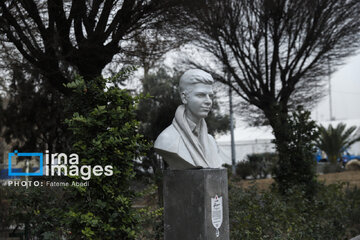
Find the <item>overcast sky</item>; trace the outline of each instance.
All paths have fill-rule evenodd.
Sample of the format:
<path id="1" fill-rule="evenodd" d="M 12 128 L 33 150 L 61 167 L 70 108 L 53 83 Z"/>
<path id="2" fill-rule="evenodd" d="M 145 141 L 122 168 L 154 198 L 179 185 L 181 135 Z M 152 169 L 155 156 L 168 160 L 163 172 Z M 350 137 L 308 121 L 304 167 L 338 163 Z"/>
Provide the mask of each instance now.
<path id="1" fill-rule="evenodd" d="M 350 57 L 346 60 L 344 65 L 340 66 L 331 76 L 331 92 L 333 117 L 335 120 L 360 119 L 360 52 L 357 55 Z M 330 121 L 329 89 L 328 91 L 328 84 L 324 89 L 326 95 L 320 103 L 312 110 L 312 118 L 318 121 Z M 200 52 L 194 50 L 193 46 L 188 49 L 183 47 L 182 51 L 176 51 L 170 54 L 166 57 L 165 64 L 171 67 L 177 64 L 175 59 L 181 59 L 185 56 L 189 57 L 190 55 L 197 59 Z M 228 103 L 227 97 L 226 97 L 223 104 L 227 107 Z M 239 124 L 241 120 L 236 116 Z M 327 82 L 328 77 L 326 77 Z"/>
<path id="2" fill-rule="evenodd" d="M 332 74 L 331 79 L 331 90 L 332 108 L 333 116 L 336 120 L 351 119 L 360 119 L 360 53 L 355 56 L 351 57 L 347 60 L 345 64 L 338 68 L 336 72 Z M 318 105 L 312 112 L 312 116 L 315 120 L 322 121 L 328 121 L 330 118 L 330 114 L 329 93 Z M 323 90 L 328 93 L 328 88 Z"/>

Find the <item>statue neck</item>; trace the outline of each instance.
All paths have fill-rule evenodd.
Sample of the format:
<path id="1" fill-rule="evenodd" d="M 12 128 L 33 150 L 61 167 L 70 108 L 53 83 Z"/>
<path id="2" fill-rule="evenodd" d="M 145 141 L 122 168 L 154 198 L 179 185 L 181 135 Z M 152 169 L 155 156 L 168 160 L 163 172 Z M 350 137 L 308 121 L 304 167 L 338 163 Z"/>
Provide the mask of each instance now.
<path id="1" fill-rule="evenodd" d="M 200 122 L 201 118 L 198 118 L 193 115 L 193 113 L 192 115 L 190 111 L 185 110 L 185 115 L 188 120 L 191 121 L 196 125 L 198 125 Z"/>

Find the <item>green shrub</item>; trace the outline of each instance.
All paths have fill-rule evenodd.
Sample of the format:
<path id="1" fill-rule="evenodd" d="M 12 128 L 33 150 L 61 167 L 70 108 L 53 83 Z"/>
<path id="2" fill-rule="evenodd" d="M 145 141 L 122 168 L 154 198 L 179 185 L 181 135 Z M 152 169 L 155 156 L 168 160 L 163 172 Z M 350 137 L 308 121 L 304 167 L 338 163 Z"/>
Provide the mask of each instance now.
<path id="1" fill-rule="evenodd" d="M 266 153 L 252 154 L 247 155 L 247 158 L 249 162 L 251 170 L 251 174 L 255 179 L 258 178 L 266 178 L 267 175 L 272 172 L 278 160 L 278 155 L 275 153 L 264 152 Z"/>
<path id="2" fill-rule="evenodd" d="M 349 220 L 348 220 L 350 223 L 348 229 L 349 236 L 355 236 L 359 234 L 360 232 L 360 189 L 356 189 L 354 190 L 350 188 L 347 188 L 346 193 L 347 204 L 351 210 L 349 215 Z"/>
<path id="3" fill-rule="evenodd" d="M 275 165 L 276 165 L 278 158 L 276 153 L 262 153 L 258 154 L 251 154 L 247 155 L 247 159 L 245 161 L 239 162 L 236 165 L 236 175 L 243 179 L 245 179 L 249 176 L 251 176 L 255 179 L 259 177 L 261 178 L 265 178 L 268 174 L 272 172 Z M 229 167 L 231 167 L 230 164 Z"/>
<path id="4" fill-rule="evenodd" d="M 137 99 L 132 97 L 127 90 L 122 90 L 117 87 L 118 83 L 127 78 L 131 70 L 127 70 L 110 79 L 97 78 L 86 83 L 81 77 L 77 77 L 74 82 L 68 84 L 67 87 L 74 89 L 72 103 L 73 117 L 66 121 L 72 131 L 75 142 L 74 151 L 80 155 L 80 164 L 91 165 L 113 166 L 113 176 L 93 176 L 89 181 L 89 187 L 73 187 L 72 204 L 66 214 L 66 223 L 71 229 L 70 239 L 135 239 L 137 231 L 138 220 L 136 211 L 132 207 L 132 201 L 134 194 L 130 187 L 131 182 L 134 176 L 133 164 L 135 159 L 139 158 L 148 147 L 143 138 L 138 132 L 139 123 L 136 121 L 135 106 Z"/>
<path id="5" fill-rule="evenodd" d="M 231 239 L 255 239 L 259 240 L 266 239 L 281 239 L 285 240 L 312 239 L 322 240 L 337 239 L 344 239 L 352 237 L 360 233 L 359 225 L 360 191 L 356 189 L 344 191 L 341 185 L 336 185 L 326 186 L 320 185 L 316 194 L 312 200 L 306 197 L 306 193 L 298 188 L 297 190 L 291 189 L 286 197 L 274 191 L 268 191 L 264 193 L 260 193 L 254 188 L 245 190 L 234 187 L 230 187 L 229 195 L 230 221 Z"/>
<path id="6" fill-rule="evenodd" d="M 242 179 L 246 179 L 246 177 L 250 176 L 252 173 L 252 169 L 249 161 L 241 161 L 243 162 L 238 162 L 236 165 L 236 175 L 242 178 Z"/>
<path id="7" fill-rule="evenodd" d="M 68 231 L 63 225 L 64 210 L 71 204 L 66 197 L 67 193 L 63 188 L 46 186 L 36 187 L 32 186 L 28 188 L 23 187 L 5 186 L 0 186 L 0 216 L 1 221 L 0 232 L 2 227 L 6 229 L 11 226 L 15 227 L 12 233 L 14 235 L 26 237 L 30 239 L 55 240 L 63 239 L 67 235 Z"/>
<path id="8" fill-rule="evenodd" d="M 233 176 L 232 171 L 232 165 L 228 164 L 227 164 L 226 163 L 222 165 L 222 167 L 227 169 L 227 172 L 228 180 L 232 179 Z M 235 167 L 236 169 L 236 166 Z M 236 172 L 235 173 L 236 175 Z"/>
<path id="9" fill-rule="evenodd" d="M 274 140 L 279 156 L 279 160 L 274 172 L 274 177 L 277 187 L 282 194 L 286 195 L 288 190 L 294 187 L 301 187 L 307 194 L 310 197 L 315 194 L 317 186 L 316 180 L 314 155 L 316 151 L 315 145 L 315 141 L 319 135 L 316 124 L 313 120 L 310 119 L 310 112 L 305 110 L 301 106 L 287 118 L 287 132 L 283 137 L 285 139 L 277 138 Z"/>
<path id="10" fill-rule="evenodd" d="M 150 210 L 144 209 L 139 212 L 131 205 L 135 194 L 130 187 L 134 176 L 133 163 L 135 159 L 141 156 L 149 146 L 138 132 L 139 123 L 135 118 L 135 110 L 137 99 L 131 96 L 126 90 L 122 90 L 116 87 L 120 80 L 127 77 L 131 70 L 127 70 L 110 79 L 98 78 L 85 83 L 81 77 L 77 76 L 74 82 L 66 85 L 74 90 L 70 105 L 68 110 L 74 113 L 72 118 L 66 121 L 73 133 L 74 145 L 73 151 L 80 156 L 80 165 L 103 166 L 112 165 L 114 174 L 110 176 L 92 176 L 87 187 L 31 187 L 27 189 L 22 187 L 0 187 L 0 230 L 11 225 L 16 227 L 15 234 L 25 234 L 26 238 L 33 239 L 53 240 L 60 239 L 116 239 L 127 240 L 136 238 L 145 215 L 148 219 L 161 216 L 161 210 Z M 81 180 L 76 177 L 71 179 L 61 175 L 60 180 Z M 56 180 L 49 177 L 44 180 Z"/>

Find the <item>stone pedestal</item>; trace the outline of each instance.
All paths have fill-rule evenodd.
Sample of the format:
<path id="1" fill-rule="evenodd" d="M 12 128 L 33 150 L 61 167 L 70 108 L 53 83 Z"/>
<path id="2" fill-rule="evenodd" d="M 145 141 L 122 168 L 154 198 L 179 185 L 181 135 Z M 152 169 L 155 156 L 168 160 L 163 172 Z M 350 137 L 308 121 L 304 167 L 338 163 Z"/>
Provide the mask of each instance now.
<path id="1" fill-rule="evenodd" d="M 196 169 L 194 170 L 168 170 L 164 172 L 164 186 L 163 190 L 164 198 L 164 232 L 165 240 L 229 240 L 229 223 L 228 200 L 228 192 L 227 169 Z"/>

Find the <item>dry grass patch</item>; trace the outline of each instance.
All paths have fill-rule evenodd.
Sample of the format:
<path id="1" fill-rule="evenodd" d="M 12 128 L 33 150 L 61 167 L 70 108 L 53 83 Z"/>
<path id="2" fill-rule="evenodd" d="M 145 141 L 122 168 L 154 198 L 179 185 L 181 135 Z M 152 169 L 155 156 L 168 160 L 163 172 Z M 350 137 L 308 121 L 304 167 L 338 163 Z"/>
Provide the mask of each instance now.
<path id="1" fill-rule="evenodd" d="M 326 185 L 330 184 L 333 184 L 339 182 L 345 182 L 349 183 L 349 186 L 353 187 L 357 186 L 356 187 L 360 188 L 360 171 L 343 171 L 345 172 L 336 173 L 332 173 L 320 175 L 319 174 L 318 178 L 320 181 L 324 181 Z"/>

